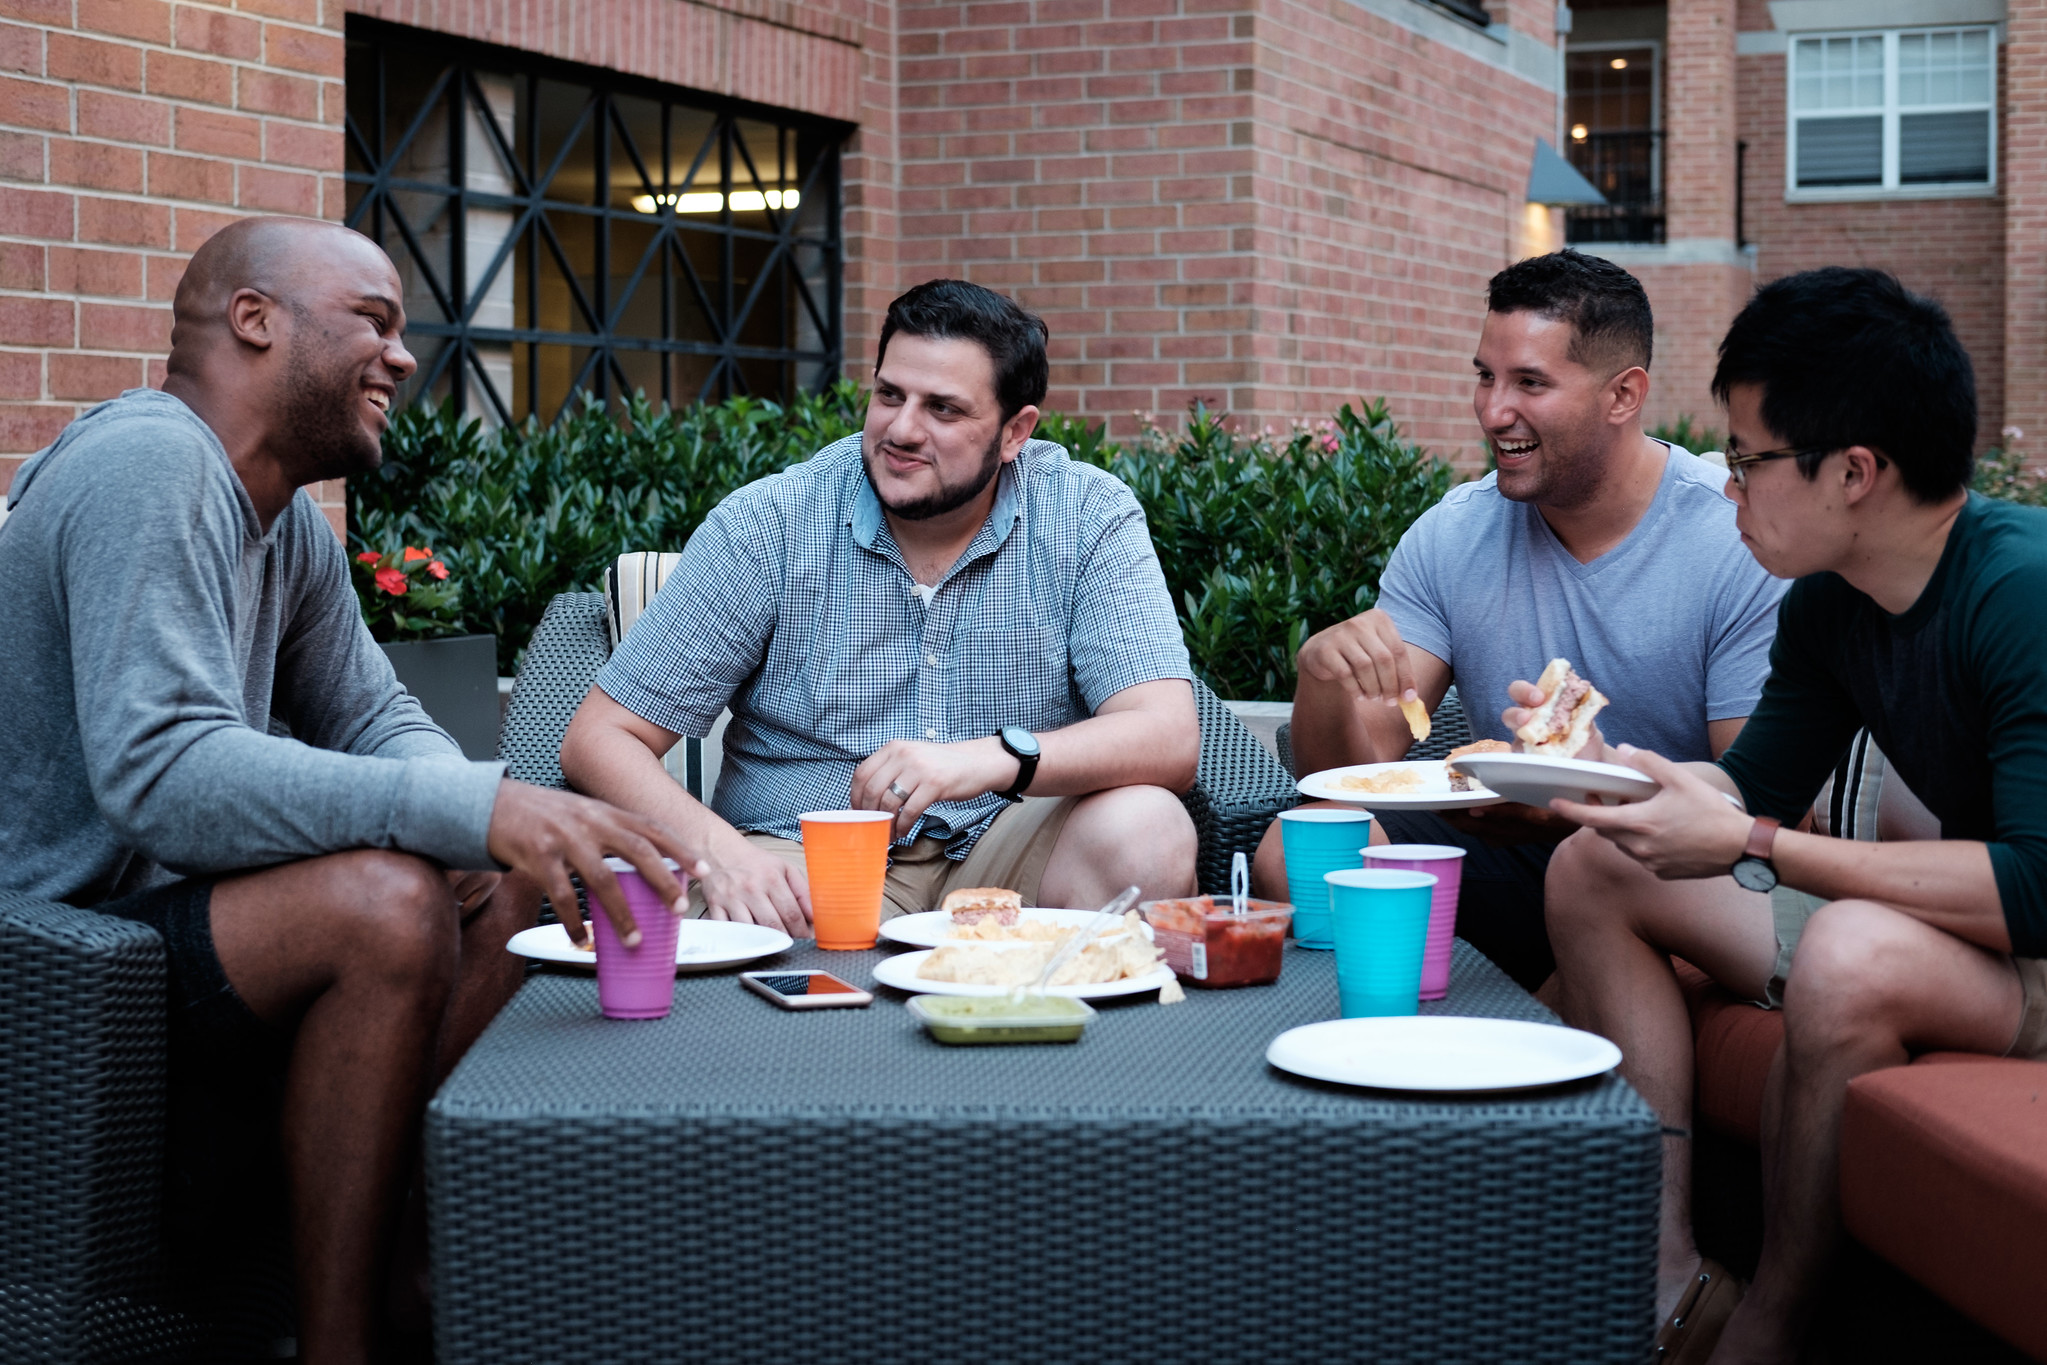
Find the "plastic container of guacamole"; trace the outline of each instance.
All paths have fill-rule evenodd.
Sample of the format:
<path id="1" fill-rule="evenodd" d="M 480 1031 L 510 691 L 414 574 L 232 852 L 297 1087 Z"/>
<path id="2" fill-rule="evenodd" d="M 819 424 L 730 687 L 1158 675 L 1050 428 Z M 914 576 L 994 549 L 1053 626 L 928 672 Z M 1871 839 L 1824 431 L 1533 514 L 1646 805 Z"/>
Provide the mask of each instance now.
<path id="1" fill-rule="evenodd" d="M 952 1045 L 1043 1043 L 1069 1043 L 1077 1041 L 1096 1011 L 1083 1001 L 1065 996 L 1033 995 L 1014 1000 L 1007 996 L 961 996 L 913 995 L 906 1006 L 926 1027 L 936 1042 Z"/>

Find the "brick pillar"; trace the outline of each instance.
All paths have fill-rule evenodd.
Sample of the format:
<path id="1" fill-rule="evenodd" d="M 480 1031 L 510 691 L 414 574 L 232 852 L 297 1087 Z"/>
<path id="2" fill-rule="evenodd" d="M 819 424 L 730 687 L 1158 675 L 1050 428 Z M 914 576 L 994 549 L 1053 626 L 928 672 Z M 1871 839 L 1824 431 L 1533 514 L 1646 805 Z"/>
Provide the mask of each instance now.
<path id="1" fill-rule="evenodd" d="M 1666 236 L 1668 240 L 1733 240 L 1736 124 L 1736 0 L 1671 0 L 1668 9 L 1665 128 L 1665 172 Z"/>
<path id="2" fill-rule="evenodd" d="M 2012 5 L 2007 25 L 2001 171 L 2005 205 L 2004 227 L 2005 331 L 2002 425 L 2016 426 L 2026 433 L 2021 449 L 2028 451 L 2036 468 L 2047 454 L 2047 74 L 2040 63 L 2047 59 L 2047 10 L 2037 5 Z M 1984 443 L 2001 443 L 1995 414 L 1984 412 Z"/>

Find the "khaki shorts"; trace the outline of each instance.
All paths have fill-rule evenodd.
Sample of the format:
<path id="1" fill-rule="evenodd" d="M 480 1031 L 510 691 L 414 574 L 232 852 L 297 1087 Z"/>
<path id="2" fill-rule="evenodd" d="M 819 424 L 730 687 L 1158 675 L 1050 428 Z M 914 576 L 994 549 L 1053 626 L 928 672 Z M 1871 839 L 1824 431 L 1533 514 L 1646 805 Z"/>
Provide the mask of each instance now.
<path id="1" fill-rule="evenodd" d="M 2047 959 L 2005 956 L 2017 974 L 2023 995 L 2021 1021 L 2006 1056 L 2047 1061 Z M 1801 932 L 1812 914 L 1826 901 L 1781 885 L 1770 892 L 1778 945 L 1778 957 L 1766 990 L 1766 999 L 1754 1002 L 1767 1008 L 1782 1008 L 1783 991 Z"/>
<path id="2" fill-rule="evenodd" d="M 1040 882 L 1068 817 L 1079 797 L 1027 797 L 999 814 L 962 861 L 945 857 L 945 841 L 927 835 L 892 849 L 884 887 L 883 919 L 937 908 L 946 892 L 959 887 L 996 886 L 1018 891 L 1026 904 L 1037 904 Z M 801 842 L 751 830 L 744 835 L 748 842 L 802 868 L 804 859 Z M 693 881 L 690 888 L 691 914 L 700 916 L 706 907 L 699 887 Z"/>

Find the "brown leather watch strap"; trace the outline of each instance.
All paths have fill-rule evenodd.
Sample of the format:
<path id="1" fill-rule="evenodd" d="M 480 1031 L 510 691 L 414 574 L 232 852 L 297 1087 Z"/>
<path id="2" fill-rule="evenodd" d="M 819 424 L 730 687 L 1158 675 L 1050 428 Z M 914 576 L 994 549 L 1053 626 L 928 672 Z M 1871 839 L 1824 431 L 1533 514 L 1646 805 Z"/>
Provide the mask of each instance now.
<path id="1" fill-rule="evenodd" d="M 1753 857 L 1767 861 L 1771 860 L 1775 837 L 1780 827 L 1780 821 L 1768 816 L 1756 816 L 1743 851 L 1743 857 Z"/>

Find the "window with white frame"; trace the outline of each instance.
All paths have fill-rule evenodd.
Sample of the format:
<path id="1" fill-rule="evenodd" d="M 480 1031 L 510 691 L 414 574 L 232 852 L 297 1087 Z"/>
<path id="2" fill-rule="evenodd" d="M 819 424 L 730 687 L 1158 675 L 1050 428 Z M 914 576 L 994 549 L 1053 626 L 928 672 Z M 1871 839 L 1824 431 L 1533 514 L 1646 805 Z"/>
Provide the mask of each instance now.
<path id="1" fill-rule="evenodd" d="M 1788 67 L 1790 122 L 1789 182 L 1791 190 L 1891 190 L 1938 186 L 1988 186 L 1994 179 L 1995 101 L 1995 30 L 1988 26 L 1797 36 L 1791 41 Z"/>

